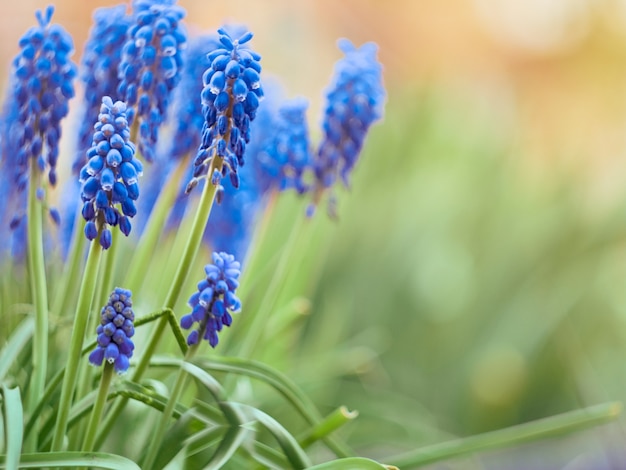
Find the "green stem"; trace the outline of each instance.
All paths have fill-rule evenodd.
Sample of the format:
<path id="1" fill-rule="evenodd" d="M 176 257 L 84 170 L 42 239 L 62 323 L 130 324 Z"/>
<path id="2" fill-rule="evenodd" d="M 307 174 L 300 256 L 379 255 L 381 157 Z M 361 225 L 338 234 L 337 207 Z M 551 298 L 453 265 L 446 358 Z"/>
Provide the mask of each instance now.
<path id="1" fill-rule="evenodd" d="M 85 435 L 85 439 L 82 447 L 82 451 L 87 452 L 92 452 L 94 445 L 96 436 L 96 432 L 101 419 L 109 388 L 113 374 L 114 368 L 113 363 L 105 362 L 104 368 L 101 379 L 98 394 L 95 402 L 92 411 Z"/>
<path id="2" fill-rule="evenodd" d="M 561 435 L 607 422 L 617 418 L 623 408 L 620 402 L 612 402 L 569 412 L 527 423 L 495 431 L 423 447 L 410 452 L 386 459 L 385 460 L 400 468 L 409 468 L 416 467 L 461 456 L 544 438 Z"/>
<path id="3" fill-rule="evenodd" d="M 69 304 L 75 297 L 73 294 L 75 287 L 79 282 L 80 269 L 84 258 L 86 244 L 87 240 L 83 233 L 85 224 L 82 216 L 77 215 L 75 220 L 73 233 L 69 253 L 68 270 L 65 271 L 62 282 L 61 287 L 55 295 L 52 311 L 54 315 L 65 316 L 67 311 L 71 308 Z"/>
<path id="4" fill-rule="evenodd" d="M 241 344 L 238 356 L 244 358 L 250 357 L 260 337 L 264 331 L 262 327 L 267 320 L 267 317 L 274 307 L 277 295 L 284 281 L 288 265 L 292 257 L 293 249 L 301 235 L 302 229 L 305 224 L 304 215 L 297 218 L 286 243 L 269 285 L 260 304 L 260 308 L 254 312 L 252 318 L 248 323 L 249 326 L 246 331 L 246 335 Z"/>
<path id="5" fill-rule="evenodd" d="M 173 309 L 178 299 L 188 273 L 188 268 L 197 254 L 201 243 L 203 234 L 210 215 L 217 188 L 207 180 L 204 187 L 185 249 L 181 258 L 173 281 L 169 290 L 163 307 Z M 168 318 L 162 317 L 156 326 L 133 373 L 131 381 L 138 382 L 147 368 L 150 360 L 167 326 Z M 121 412 L 128 401 L 127 397 L 121 397 L 116 403 L 103 424 L 101 433 L 97 442 L 101 442 L 100 437 L 105 435 Z M 212 163 L 208 174 L 212 174 L 214 168 Z"/>
<path id="6" fill-rule="evenodd" d="M 151 469 L 154 464 L 164 436 L 176 404 L 184 387 L 187 375 L 182 366 L 178 371 L 175 383 L 171 393 L 160 419 L 156 429 L 156 433 L 152 435 L 150 445 L 143 464 L 141 468 Z M 197 351 L 199 342 L 189 348 L 185 356 L 185 361 L 190 361 Z"/>
<path id="7" fill-rule="evenodd" d="M 70 346 L 63 380 L 58 414 L 52 443 L 51 452 L 62 450 L 64 437 L 66 432 L 73 394 L 75 387 L 81 351 L 92 302 L 94 297 L 99 264 L 102 250 L 97 241 L 92 241 L 81 285 L 74 324 L 70 341 Z"/>
<path id="8" fill-rule="evenodd" d="M 133 256 L 132 260 L 129 264 L 129 271 L 125 279 L 124 286 L 134 292 L 139 289 L 145 276 L 145 272 L 150 263 L 151 256 L 153 257 L 167 218 L 176 200 L 184 170 L 189 160 L 185 158 L 180 160 L 171 178 L 170 177 L 165 188 L 159 195 L 140 240 L 137 246 L 137 250 Z"/>
<path id="9" fill-rule="evenodd" d="M 99 289 L 92 305 L 99 308 L 105 305 L 111 292 L 113 289 L 112 280 L 115 269 L 115 261 L 119 250 L 120 232 L 116 230 L 112 230 L 112 245 L 107 251 L 102 253 L 102 257 L 98 282 Z M 78 400 L 89 394 L 92 375 L 92 370 L 86 362 L 79 365 L 79 369 L 77 381 L 78 383 L 74 399 Z M 77 448 L 82 439 L 85 434 L 85 423 L 82 419 L 70 433 L 70 448 Z M 95 331 L 100 319 L 99 315 L 92 315 L 87 324 L 87 331 Z"/>
<path id="10" fill-rule="evenodd" d="M 355 419 L 358 415 L 358 412 L 354 411 L 349 411 L 346 407 L 341 406 L 325 418 L 308 432 L 306 436 L 300 440 L 300 444 L 303 449 L 308 447 L 317 441 L 323 439 L 336 430 L 348 422 Z"/>
<path id="11" fill-rule="evenodd" d="M 45 387 L 48 346 L 48 303 L 43 242 L 43 207 L 36 194 L 41 177 L 36 161 L 33 159 L 31 163 L 27 218 L 28 230 L 28 263 L 30 274 L 31 294 L 35 312 L 35 328 L 33 340 L 33 361 L 32 382 L 29 389 L 28 408 L 30 411 L 36 406 L 37 402 L 43 394 Z M 37 447 L 37 438 L 35 432 L 26 444 L 27 451 L 34 451 Z"/>

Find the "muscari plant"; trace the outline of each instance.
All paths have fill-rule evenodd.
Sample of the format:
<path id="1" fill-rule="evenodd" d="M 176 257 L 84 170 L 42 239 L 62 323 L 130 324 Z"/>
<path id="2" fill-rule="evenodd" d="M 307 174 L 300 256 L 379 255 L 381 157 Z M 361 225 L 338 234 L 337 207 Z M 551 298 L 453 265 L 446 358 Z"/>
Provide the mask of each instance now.
<path id="1" fill-rule="evenodd" d="M 324 417 L 303 391 L 282 373 L 250 358 L 263 344 L 262 325 L 279 321 L 292 260 L 304 233 L 314 230 L 313 211 L 327 195 L 329 213 L 336 216 L 336 180 L 347 186 L 371 125 L 383 116 L 386 93 L 374 43 L 356 47 L 346 40 L 339 42 L 344 56 L 337 63 L 327 92 L 318 148 L 311 143 L 306 98 L 286 99 L 279 86 L 265 88 L 260 56 L 251 46 L 252 34 L 241 27 L 225 26 L 213 34 L 189 37 L 184 24 L 185 12 L 174 0 L 135 0 L 128 12 L 124 5 L 98 9 L 79 67 L 72 61 L 73 43 L 68 31 L 52 22 L 53 7 L 36 13 L 37 24 L 18 41 L 20 51 L 14 60 L 1 120 L 0 257 L 2 268 L 0 379 L 1 414 L 0 468 L 41 467 L 160 468 L 386 468 L 383 464 L 357 455 L 335 430 L 357 416 L 342 406 Z M 412 466 L 527 438 L 538 430 L 522 428 L 498 438 L 457 443 L 384 459 Z M 269 268 L 259 261 L 268 227 L 290 192 L 298 196 L 296 217 L 288 241 Z M 539 430 L 567 429 L 613 417 L 614 406 L 542 424 Z M 289 429 L 278 420 L 285 405 L 299 416 L 299 428 Z M 63 122 L 71 107 L 82 116 L 76 129 Z M 244 393 L 253 380 L 270 386 L 257 396 Z M 259 397 L 271 393 L 270 407 Z M 74 97 L 78 80 L 84 93 Z"/>

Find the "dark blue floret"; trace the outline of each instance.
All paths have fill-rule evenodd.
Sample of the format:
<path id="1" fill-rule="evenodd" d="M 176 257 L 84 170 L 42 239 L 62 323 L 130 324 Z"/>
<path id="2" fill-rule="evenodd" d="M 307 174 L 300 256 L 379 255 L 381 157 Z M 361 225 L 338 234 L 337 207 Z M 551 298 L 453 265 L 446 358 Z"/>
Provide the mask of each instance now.
<path id="1" fill-rule="evenodd" d="M 126 5 L 119 5 L 113 7 L 99 8 L 93 13 L 94 23 L 91 29 L 89 38 L 85 45 L 81 66 L 80 77 L 84 85 L 84 117 L 81 121 L 78 139 L 78 150 L 73 169 L 76 174 L 85 163 L 85 153 L 90 146 L 93 132 L 91 124 L 92 117 L 98 113 L 103 96 L 110 96 L 114 100 L 123 98 L 117 96 L 117 89 L 119 84 L 118 71 L 121 60 L 122 50 L 131 21 L 131 17 L 126 14 Z"/>
<path id="2" fill-rule="evenodd" d="M 365 138 L 371 124 L 382 117 L 385 98 L 385 92 L 382 82 L 382 67 L 376 58 L 377 46 L 373 43 L 367 43 L 356 49 L 349 40 L 345 39 L 339 41 L 339 47 L 346 55 L 336 63 L 334 79 L 327 92 L 327 103 L 323 123 L 324 136 L 317 153 L 317 157 L 313 165 L 316 181 L 317 192 L 332 187 L 339 176 L 345 186 L 349 186 L 349 175 L 358 158 Z"/>
<path id="3" fill-rule="evenodd" d="M 218 169 L 224 177 L 228 176 L 231 183 L 236 189 L 239 185 L 238 168 L 244 164 L 244 156 L 246 145 L 250 140 L 250 123 L 256 117 L 259 101 L 263 96 L 259 73 L 261 69 L 259 55 L 247 47 L 246 43 L 252 38 L 252 33 L 247 32 L 234 40 L 224 28 L 218 30 L 221 46 L 209 53 L 207 57 L 211 64 L 203 76 L 204 88 L 201 93 L 202 111 L 205 120 L 202 131 L 201 143 L 193 163 L 193 177 L 187 187 L 187 193 L 196 186 L 199 180 L 208 176 L 213 177 L 213 169 Z"/>
<path id="4" fill-rule="evenodd" d="M 83 202 L 82 215 L 87 222 L 84 235 L 90 240 L 98 238 L 102 247 L 107 250 L 111 244 L 111 233 L 108 228 L 119 225 L 121 231 L 127 236 L 130 232 L 130 219 L 136 215 L 135 201 L 139 195 L 137 181 L 143 170 L 141 162 L 134 157 L 136 147 L 129 140 L 130 133 L 126 116 L 126 104 L 120 101 L 114 103 L 110 97 L 106 96 L 102 100 L 98 120 L 94 126 L 92 146 L 87 152 L 87 162 L 80 171 L 81 197 Z"/>
<path id="5" fill-rule="evenodd" d="M 238 279 L 240 275 L 240 263 L 235 260 L 234 256 L 223 252 L 214 252 L 212 256 L 212 264 L 206 265 L 205 270 L 206 277 L 197 284 L 198 291 L 190 297 L 188 304 L 192 309 L 191 313 L 182 317 L 180 322 L 183 329 L 191 329 L 197 323 L 196 327 L 188 336 L 187 341 L 189 345 L 197 344 L 201 339 L 206 339 L 213 348 L 218 344 L 218 333 L 226 326 L 230 326 L 232 322 L 231 313 L 238 312 L 241 308 L 241 301 L 234 295 L 239 284 Z"/>
<path id="6" fill-rule="evenodd" d="M 134 313 L 132 309 L 131 290 L 116 287 L 111 294 L 107 303 L 101 310 L 101 321 L 97 328 L 97 347 L 89 356 L 89 362 L 95 366 L 101 366 L 105 360 L 114 366 L 114 370 L 119 374 L 124 374 L 128 370 L 135 346 L 131 339 L 134 334 Z"/>
<path id="7" fill-rule="evenodd" d="M 183 63 L 182 52 L 186 45 L 186 33 L 181 23 L 186 11 L 176 5 L 174 0 L 134 0 L 133 5 L 133 14 L 134 24 L 128 29 L 128 37 L 123 49 L 119 73 L 120 82 L 118 90 L 119 96 L 124 99 L 132 110 L 129 114 L 128 118 L 131 125 L 136 118 L 139 134 L 139 150 L 147 161 L 153 160 L 160 125 L 165 119 L 171 91 L 179 82 Z"/>
<path id="8" fill-rule="evenodd" d="M 12 94 L 6 107 L 14 111 L 13 119 L 4 126 L 10 135 L 12 151 L 11 159 L 15 162 L 15 176 L 19 189 L 23 190 L 27 186 L 29 165 L 33 158 L 42 172 L 47 170 L 49 183 L 53 186 L 57 183 L 56 166 L 59 154 L 59 141 L 61 134 L 60 122 L 67 114 L 69 109 L 68 102 L 74 95 L 73 81 L 76 75 L 76 65 L 69 60 L 73 52 L 73 41 L 69 34 L 59 25 L 50 23 L 54 9 L 50 6 L 43 12 L 37 11 L 36 16 L 39 24 L 26 32 L 19 42 L 20 52 L 13 61 L 13 74 L 11 78 L 11 86 Z"/>

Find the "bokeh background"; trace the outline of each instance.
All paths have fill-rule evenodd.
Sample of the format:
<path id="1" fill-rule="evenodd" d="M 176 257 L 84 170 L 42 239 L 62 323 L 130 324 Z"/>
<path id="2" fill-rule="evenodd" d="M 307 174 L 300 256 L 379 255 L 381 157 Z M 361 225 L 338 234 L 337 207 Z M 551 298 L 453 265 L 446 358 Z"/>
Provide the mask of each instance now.
<path id="1" fill-rule="evenodd" d="M 287 0 L 253 1 L 180 0 L 192 31 L 214 29 L 227 20 L 246 24 L 255 34 L 255 49 L 262 53 L 265 70 L 280 77 L 290 95 L 304 95 L 311 100 L 312 137 L 318 141 L 323 92 L 339 54 L 334 42 L 340 37 L 379 43 L 388 95 L 385 120 L 373 129 L 354 173 L 352 188 L 339 194 L 339 221 L 323 224 L 303 263 L 292 267 L 294 276 L 307 269 L 297 310 L 303 312 L 288 333 L 266 329 L 277 345 L 254 356 L 284 371 L 309 392 L 319 406 L 330 411 L 341 403 L 359 411 L 361 417 L 341 432 L 361 454 L 377 458 L 455 437 L 487 431 L 606 401 L 626 399 L 626 21 L 626 0 Z M 431 468 L 626 468 L 626 422 L 622 421 L 574 435 L 454 460 Z M 1 1 L 0 6 L 0 66 L 6 70 L 17 51 L 17 38 L 34 22 L 33 11 L 49 4 L 41 0 Z M 95 7 L 119 4 L 115 1 L 57 0 L 55 18 L 73 34 L 79 59 Z M 289 216 L 271 230 L 288 232 Z"/>

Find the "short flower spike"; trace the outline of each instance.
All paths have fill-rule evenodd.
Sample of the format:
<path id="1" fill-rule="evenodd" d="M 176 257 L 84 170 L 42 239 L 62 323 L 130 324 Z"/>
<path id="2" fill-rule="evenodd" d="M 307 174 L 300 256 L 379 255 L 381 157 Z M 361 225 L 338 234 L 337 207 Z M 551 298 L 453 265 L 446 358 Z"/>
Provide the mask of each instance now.
<path id="1" fill-rule="evenodd" d="M 197 327 L 188 336 L 187 341 L 189 345 L 197 344 L 201 339 L 206 339 L 214 349 L 218 343 L 218 333 L 226 326 L 230 326 L 232 322 L 231 313 L 238 312 L 241 308 L 241 302 L 234 294 L 239 284 L 238 279 L 240 275 L 240 263 L 235 260 L 234 256 L 223 252 L 214 252 L 212 256 L 213 263 L 205 266 L 206 277 L 197 284 L 198 290 L 189 300 L 188 305 L 192 308 L 192 312 L 182 317 L 180 324 L 183 329 L 191 329 L 197 322 Z"/>
<path id="2" fill-rule="evenodd" d="M 101 366 L 104 360 L 114 365 L 114 370 L 119 374 L 124 374 L 128 370 L 135 346 L 131 339 L 134 334 L 134 313 L 132 309 L 131 290 L 116 287 L 111 294 L 107 303 L 101 310 L 101 321 L 97 328 L 97 347 L 89 356 L 89 362 L 95 366 Z"/>

